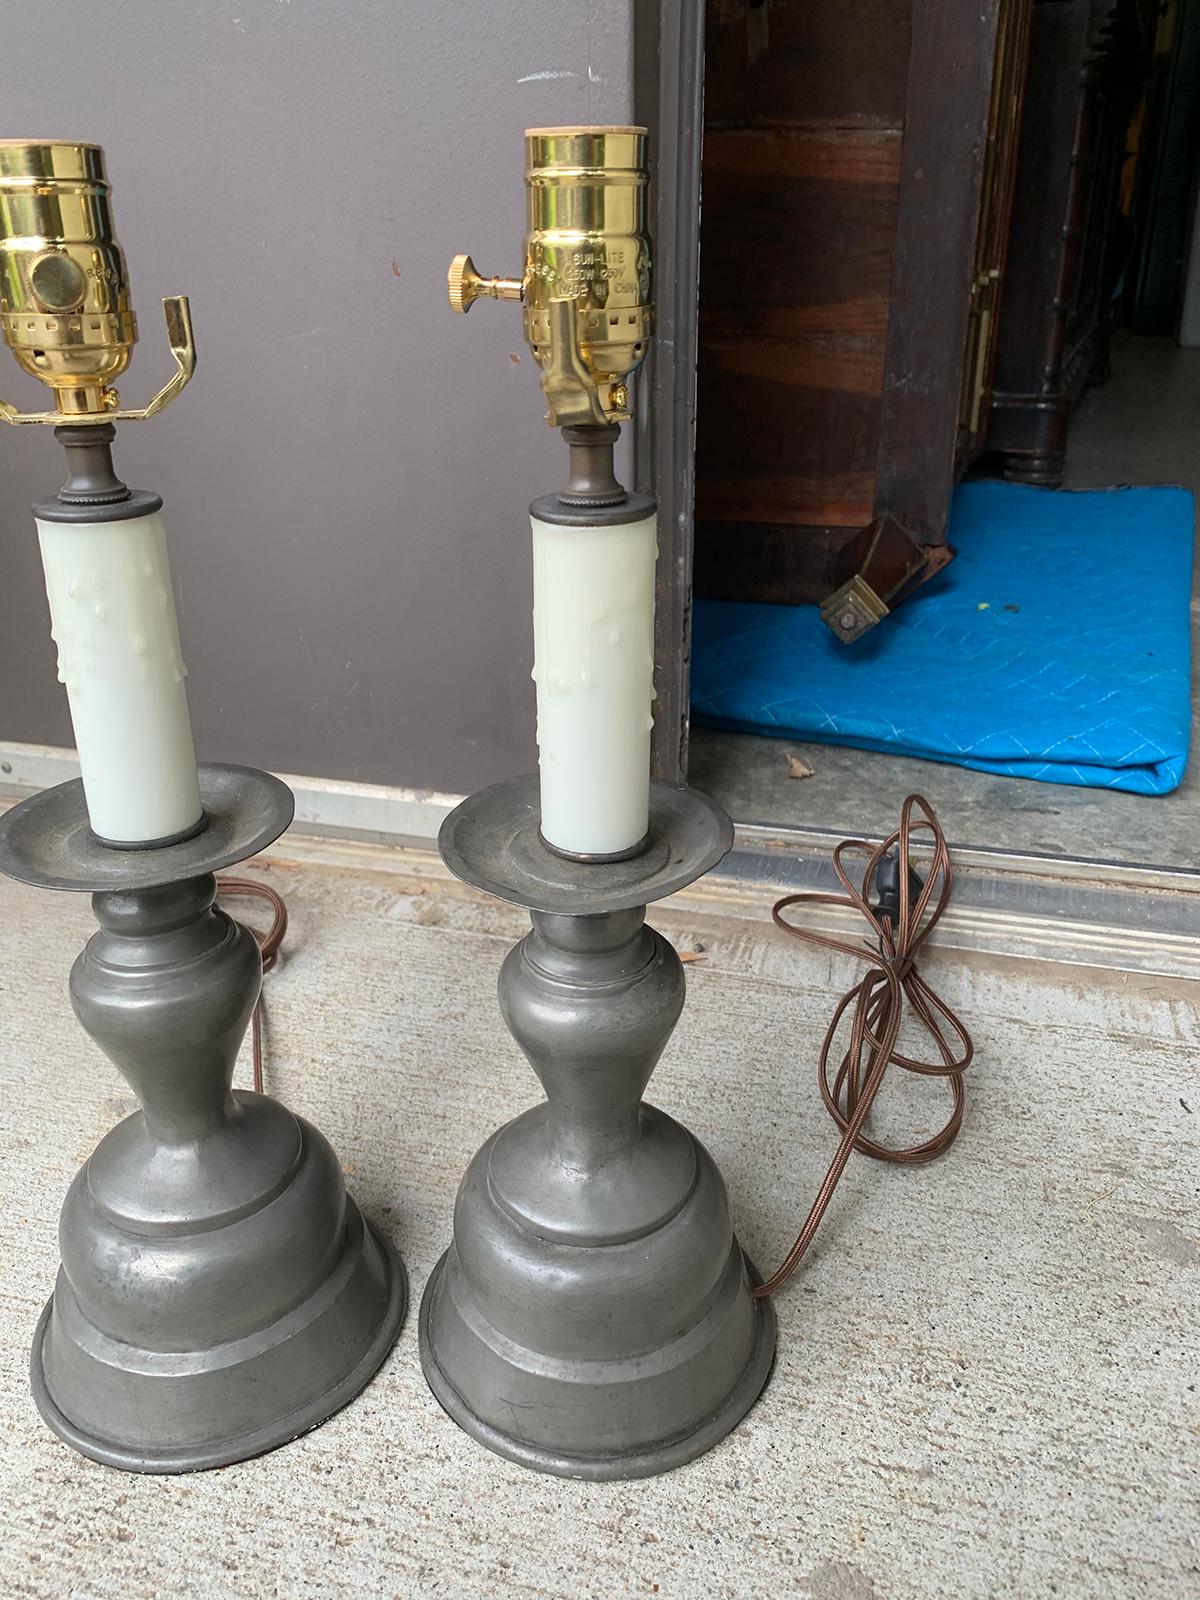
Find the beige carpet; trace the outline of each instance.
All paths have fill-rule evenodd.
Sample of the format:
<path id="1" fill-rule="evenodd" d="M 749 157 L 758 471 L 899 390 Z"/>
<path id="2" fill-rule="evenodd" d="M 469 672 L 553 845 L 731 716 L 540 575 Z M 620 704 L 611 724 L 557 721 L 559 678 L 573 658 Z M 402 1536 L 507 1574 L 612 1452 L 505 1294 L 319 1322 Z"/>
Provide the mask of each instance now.
<path id="1" fill-rule="evenodd" d="M 88 901 L 0 884 L 0 1149 L 2 1595 L 77 1600 L 148 1600 L 152 1597 L 655 1596 L 674 1600 L 794 1594 L 820 1600 L 1179 1597 L 1198 1594 L 1197 1149 L 1200 1121 L 1195 990 L 1188 983 L 982 958 L 938 957 L 930 975 L 977 1033 L 966 1127 L 951 1155 L 925 1170 L 852 1163 L 814 1253 L 780 1298 L 780 1357 L 765 1396 L 736 1434 L 698 1463 L 654 1481 L 595 1487 L 528 1474 L 481 1451 L 443 1416 L 422 1383 L 412 1315 L 395 1353 L 365 1395 L 323 1428 L 265 1459 L 176 1481 L 119 1474 L 77 1458 L 43 1428 L 27 1393 L 27 1343 L 55 1272 L 58 1205 L 78 1162 L 133 1101 L 68 1012 L 66 970 L 91 925 Z M 489 1129 L 533 1100 L 535 1082 L 502 1028 L 493 999 L 499 959 L 524 926 L 521 914 L 477 899 L 410 858 L 343 849 L 340 866 L 269 864 L 294 918 L 284 963 L 268 980 L 268 1086 L 334 1139 L 358 1199 L 401 1245 L 417 1296 L 445 1242 L 458 1175 Z M 744 1243 L 767 1269 L 787 1245 L 834 1145 L 812 1075 L 818 1033 L 850 973 L 753 922 L 704 911 L 704 901 L 658 908 L 657 926 L 704 957 L 688 966 L 689 1007 L 652 1085 L 652 1098 L 690 1122 L 724 1165 Z M 942 1091 L 902 1083 L 876 1125 L 900 1133 L 934 1125 Z"/>

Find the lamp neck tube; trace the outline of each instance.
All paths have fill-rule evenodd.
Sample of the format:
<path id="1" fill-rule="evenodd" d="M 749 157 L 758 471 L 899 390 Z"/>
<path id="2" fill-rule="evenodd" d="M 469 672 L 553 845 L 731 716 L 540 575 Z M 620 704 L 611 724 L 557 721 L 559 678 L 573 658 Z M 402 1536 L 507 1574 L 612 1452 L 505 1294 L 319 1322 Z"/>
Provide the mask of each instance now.
<path id="1" fill-rule="evenodd" d="M 614 448 L 621 430 L 617 424 L 568 425 L 561 430 L 569 451 L 568 481 L 558 495 L 563 504 L 580 507 L 598 507 L 622 505 L 628 498 L 627 492 L 615 477 Z"/>
<path id="2" fill-rule="evenodd" d="M 64 424 L 54 427 L 55 438 L 63 445 L 67 456 L 68 478 L 58 493 L 58 499 L 70 505 L 102 506 L 127 502 L 131 497 L 131 490 L 116 476 L 112 455 L 112 446 L 116 430 L 112 423 L 81 425 Z"/>
<path id="3" fill-rule="evenodd" d="M 56 495 L 36 502 L 32 510 L 39 522 L 93 524 L 126 521 L 145 516 L 162 509 L 162 497 L 149 491 L 131 490 L 116 474 L 111 454 L 116 430 L 111 422 L 85 424 L 60 423 L 54 430 L 55 437 L 66 451 L 68 477 Z"/>

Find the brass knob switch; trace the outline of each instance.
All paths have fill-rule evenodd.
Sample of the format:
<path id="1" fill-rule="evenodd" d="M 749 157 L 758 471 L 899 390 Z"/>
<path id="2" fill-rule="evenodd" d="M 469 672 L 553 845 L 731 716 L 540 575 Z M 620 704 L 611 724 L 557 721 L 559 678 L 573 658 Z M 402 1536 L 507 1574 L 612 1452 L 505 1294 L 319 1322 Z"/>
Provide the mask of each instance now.
<path id="1" fill-rule="evenodd" d="M 522 279 L 482 278 L 468 255 L 456 256 L 449 269 L 448 290 L 452 308 L 463 313 L 481 297 L 523 301 L 524 333 L 539 367 L 551 426 L 602 425 L 630 420 L 628 381 L 644 359 L 653 325 L 645 129 L 637 127 L 534 128 L 526 131 L 527 229 Z"/>

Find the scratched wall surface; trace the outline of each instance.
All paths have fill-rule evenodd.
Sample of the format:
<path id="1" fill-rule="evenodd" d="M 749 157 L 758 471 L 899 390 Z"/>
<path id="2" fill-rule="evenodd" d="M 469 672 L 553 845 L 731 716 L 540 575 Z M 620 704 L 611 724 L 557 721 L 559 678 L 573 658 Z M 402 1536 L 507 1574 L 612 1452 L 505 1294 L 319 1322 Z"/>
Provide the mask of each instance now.
<path id="1" fill-rule="evenodd" d="M 451 8 L 385 0 L 240 0 L 179 7 L 147 0 L 62 0 L 52 8 L 27 7 L 5 35 L 0 137 L 66 136 L 106 146 L 118 231 L 129 261 L 142 340 L 122 387 L 130 404 L 146 399 L 171 369 L 158 307 L 162 294 L 190 293 L 200 359 L 192 389 L 161 419 L 121 429 L 117 461 L 126 480 L 164 494 L 198 750 L 203 758 L 253 762 L 279 770 L 462 791 L 533 764 L 528 500 L 559 481 L 561 446 L 543 422 L 540 394 L 515 307 L 486 305 L 464 320 L 446 308 L 443 280 L 452 253 L 469 248 L 484 271 L 516 271 L 523 228 L 522 131 L 526 125 L 631 119 L 631 0 L 467 0 Z M 21 429 L 0 436 L 0 741 L 73 742 L 51 642 L 28 503 L 62 482 L 61 453 L 45 429 Z M 35 405 L 40 390 L 0 351 L 0 393 Z"/>
<path id="2" fill-rule="evenodd" d="M 700 1461 L 648 1483 L 583 1484 L 532 1475 L 481 1450 L 441 1413 L 421 1378 L 414 1314 L 369 1390 L 323 1428 L 258 1461 L 181 1480 L 141 1480 L 83 1461 L 44 1430 L 28 1394 L 28 1342 L 57 1265 L 57 1211 L 78 1164 L 133 1102 L 123 1083 L 70 1017 L 65 969 L 93 925 L 86 897 L 49 895 L 0 879 L 0 979 L 7 987 L 0 1101 L 0 1594 L 19 1600 L 599 1600 L 1196 1600 L 1198 1245 L 1195 1191 L 1200 1152 L 1194 983 L 937 951 L 925 974 L 976 1035 L 963 1131 L 950 1153 L 928 1167 L 888 1167 L 853 1157 L 812 1251 L 779 1298 L 779 1358 L 763 1397 L 733 1435 Z M 448 1239 L 455 1189 L 469 1157 L 493 1128 L 534 1102 L 539 1089 L 495 1008 L 497 966 L 528 924 L 522 911 L 479 898 L 415 858 L 346 849 L 373 870 L 289 863 L 307 842 L 293 838 L 253 867 L 286 896 L 292 918 L 281 964 L 267 979 L 267 1086 L 332 1138 L 359 1203 L 402 1247 L 417 1298 Z M 813 1060 L 835 996 L 858 976 L 842 958 L 783 939 L 767 921 L 706 911 L 703 892 L 652 908 L 653 922 L 682 949 L 705 949 L 687 968 L 688 1006 L 651 1085 L 651 1099 L 694 1128 L 724 1168 L 742 1240 L 764 1270 L 780 1259 L 824 1173 L 837 1141 L 817 1093 Z M 934 1129 L 948 1109 L 944 1086 L 899 1073 L 885 1083 L 871 1130 L 897 1144 Z"/>

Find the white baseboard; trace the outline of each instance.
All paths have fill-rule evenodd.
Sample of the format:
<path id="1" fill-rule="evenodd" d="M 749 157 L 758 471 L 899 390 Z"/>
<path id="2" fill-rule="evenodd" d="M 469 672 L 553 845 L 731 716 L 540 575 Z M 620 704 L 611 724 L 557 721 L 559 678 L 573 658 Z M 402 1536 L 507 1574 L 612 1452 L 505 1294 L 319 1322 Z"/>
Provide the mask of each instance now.
<path id="1" fill-rule="evenodd" d="M 955 846 L 956 900 L 937 931 L 935 943 L 958 949 L 1107 968 L 1200 978 L 1200 872 L 1022 855 L 1011 852 Z M 287 857 L 349 868 L 408 871 L 448 881 L 435 849 L 438 828 L 461 797 L 426 791 L 280 773 L 296 795 L 296 822 L 274 851 Z M 778 829 L 741 822 L 734 849 L 720 869 L 679 896 L 679 903 L 742 918 L 765 918 L 780 891 L 837 891 L 830 856 L 840 834 L 821 829 Z M 76 752 L 61 748 L 0 742 L 0 796 L 13 800 L 78 776 Z M 810 907 L 810 914 L 838 933 L 862 933 L 852 918 Z"/>
<path id="2" fill-rule="evenodd" d="M 462 797 L 421 790 L 280 773 L 296 797 L 296 817 L 292 828 L 298 832 L 382 842 L 427 844 L 435 840 L 442 820 Z M 0 741 L 0 793 L 15 799 L 80 776 L 78 758 L 74 749 Z"/>

